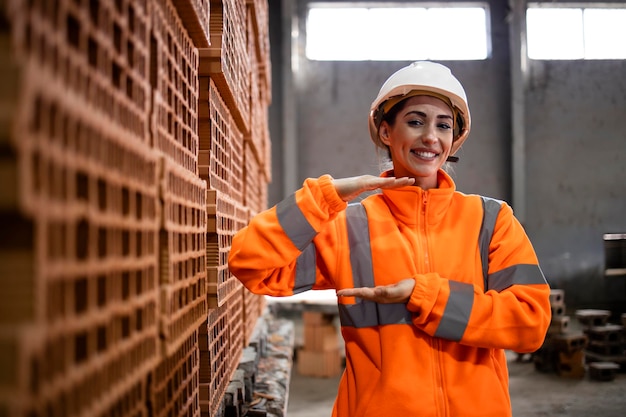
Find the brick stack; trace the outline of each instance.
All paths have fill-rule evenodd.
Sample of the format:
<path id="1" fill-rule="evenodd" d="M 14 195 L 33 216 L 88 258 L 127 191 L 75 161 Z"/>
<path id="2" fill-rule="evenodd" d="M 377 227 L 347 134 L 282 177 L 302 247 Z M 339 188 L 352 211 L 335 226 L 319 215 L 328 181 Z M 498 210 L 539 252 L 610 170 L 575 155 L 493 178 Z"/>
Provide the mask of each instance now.
<path id="1" fill-rule="evenodd" d="M 0 381 L 0 416 L 102 416 L 217 415 L 223 395 L 263 306 L 263 298 L 248 293 L 227 270 L 227 254 L 233 234 L 247 223 L 250 216 L 265 208 L 270 168 L 267 120 L 270 99 L 267 2 L 262 0 L 156 0 L 77 1 L 9 0 L 1 4 L 0 55 L 3 78 L 0 90 L 0 231 L 0 355 L 3 375 Z"/>
<path id="2" fill-rule="evenodd" d="M 598 380 L 610 380 L 614 379 L 615 375 L 626 362 L 626 331 L 623 325 L 614 324 L 608 323 L 612 313 L 608 310 L 586 309 L 576 310 L 576 317 L 583 327 L 583 331 L 589 339 L 589 343 L 585 351 L 585 360 L 589 364 L 590 378 Z"/>
<path id="3" fill-rule="evenodd" d="M 308 376 L 321 377 L 331 377 L 339 375 L 342 371 L 341 360 L 341 350 L 339 345 L 338 330 L 333 321 L 335 316 L 317 311 L 304 311 L 302 316 L 304 328 L 304 345 L 297 350 L 297 369 L 300 374 Z"/>
<path id="4" fill-rule="evenodd" d="M 578 332 L 569 330 L 569 321 L 570 317 L 565 314 L 566 310 L 563 290 L 553 289 L 550 294 L 550 299 L 552 314 L 552 320 L 543 345 L 539 350 L 533 353 L 533 361 L 536 369 L 542 372 L 554 372 L 563 377 L 578 378 L 584 377 L 586 372 L 584 358 L 584 349 L 588 341 L 587 336 Z"/>

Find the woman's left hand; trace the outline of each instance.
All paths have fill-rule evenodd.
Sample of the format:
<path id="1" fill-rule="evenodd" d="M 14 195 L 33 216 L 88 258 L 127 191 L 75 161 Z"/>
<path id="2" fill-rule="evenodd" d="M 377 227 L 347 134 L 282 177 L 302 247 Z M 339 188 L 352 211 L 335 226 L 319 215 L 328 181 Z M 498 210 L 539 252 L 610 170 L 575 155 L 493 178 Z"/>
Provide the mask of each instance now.
<path id="1" fill-rule="evenodd" d="M 374 302 L 386 304 L 387 303 L 407 303 L 411 295 L 415 285 L 415 280 L 412 278 L 408 278 L 400 281 L 394 284 L 384 286 L 343 289 L 337 291 L 337 296 L 342 297 L 355 297 Z"/>

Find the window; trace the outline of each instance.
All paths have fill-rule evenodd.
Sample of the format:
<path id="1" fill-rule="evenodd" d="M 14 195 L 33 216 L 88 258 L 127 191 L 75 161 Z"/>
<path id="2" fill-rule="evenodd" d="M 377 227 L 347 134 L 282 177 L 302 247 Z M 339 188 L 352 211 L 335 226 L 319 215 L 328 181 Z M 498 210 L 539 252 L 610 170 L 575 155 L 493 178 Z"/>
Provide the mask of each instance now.
<path id="1" fill-rule="evenodd" d="M 528 56 L 532 59 L 552 60 L 565 59 L 626 59 L 626 5 L 583 8 L 579 7 L 543 7 L 538 4 L 530 4 L 526 14 Z"/>
<path id="2" fill-rule="evenodd" d="M 490 52 L 487 5 L 480 3 L 469 3 L 465 6 L 461 3 L 445 7 L 419 7 L 409 6 L 405 3 L 369 3 L 365 5 L 357 3 L 310 3 L 306 24 L 306 57 L 312 60 L 341 61 L 361 61 L 368 60 L 385 61 L 430 59 L 437 60 L 481 60 L 487 58 Z"/>

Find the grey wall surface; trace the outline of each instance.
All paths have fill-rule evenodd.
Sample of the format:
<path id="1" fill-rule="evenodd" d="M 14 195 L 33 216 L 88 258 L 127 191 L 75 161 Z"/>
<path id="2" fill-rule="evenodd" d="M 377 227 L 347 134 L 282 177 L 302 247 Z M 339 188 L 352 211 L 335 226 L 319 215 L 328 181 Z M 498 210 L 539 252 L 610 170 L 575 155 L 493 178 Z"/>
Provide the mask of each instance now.
<path id="1" fill-rule="evenodd" d="M 625 277 L 605 277 L 603 233 L 626 233 L 626 61 L 543 61 L 532 63 L 531 80 L 527 89 L 526 123 L 527 141 L 527 231 L 532 238 L 546 274 L 554 285 L 566 289 L 566 302 L 590 307 L 601 301 L 609 307 L 625 310 Z"/>
<path id="2" fill-rule="evenodd" d="M 604 277 L 603 233 L 626 233 L 626 61 L 529 61 L 528 76 L 524 89 L 525 133 L 525 178 L 524 225 L 535 246 L 541 265 L 552 287 L 565 289 L 565 301 L 568 308 L 607 308 L 626 312 L 626 277 Z M 285 176 L 298 187 L 306 177 L 316 177 L 326 173 L 339 177 L 380 172 L 377 156 L 367 130 L 367 117 L 369 106 L 385 78 L 409 62 L 330 62 L 308 61 L 304 56 L 304 44 L 306 0 L 271 1 L 270 24 L 273 72 L 273 102 L 270 110 L 274 171 L 273 181 L 270 187 L 270 204 L 274 204 L 294 190 L 285 186 Z M 452 174 L 460 191 L 486 195 L 512 202 L 512 135 L 511 60 L 507 2 L 490 0 L 492 56 L 484 61 L 444 61 L 465 86 L 472 116 L 472 132 L 458 155 L 462 158 L 454 167 Z M 297 141 L 295 172 L 285 172 L 284 149 L 289 140 Z M 284 25 L 285 1 L 299 30 L 299 36 L 289 36 L 292 31 Z M 297 69 L 292 67 L 284 58 L 292 48 L 296 54 Z M 285 112 L 284 91 L 289 91 L 290 108 Z M 289 114 L 288 126 L 292 126 L 292 137 L 286 133 L 285 114 Z M 281 80 L 289 80 L 286 88 Z"/>

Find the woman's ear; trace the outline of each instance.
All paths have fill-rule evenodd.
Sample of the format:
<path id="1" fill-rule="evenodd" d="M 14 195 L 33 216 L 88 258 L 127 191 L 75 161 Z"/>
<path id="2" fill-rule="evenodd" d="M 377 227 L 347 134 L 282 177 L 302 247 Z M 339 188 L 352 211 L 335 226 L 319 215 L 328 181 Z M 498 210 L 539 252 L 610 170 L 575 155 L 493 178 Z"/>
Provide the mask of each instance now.
<path id="1" fill-rule="evenodd" d="M 383 121 L 380 126 L 378 130 L 378 134 L 380 139 L 382 143 L 388 146 L 390 146 L 390 128 L 389 124 L 385 121 Z"/>

